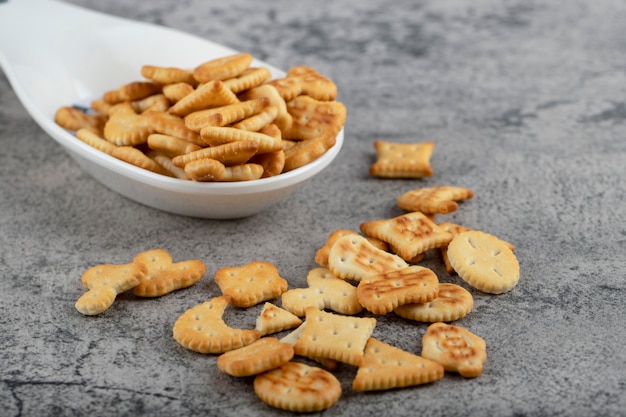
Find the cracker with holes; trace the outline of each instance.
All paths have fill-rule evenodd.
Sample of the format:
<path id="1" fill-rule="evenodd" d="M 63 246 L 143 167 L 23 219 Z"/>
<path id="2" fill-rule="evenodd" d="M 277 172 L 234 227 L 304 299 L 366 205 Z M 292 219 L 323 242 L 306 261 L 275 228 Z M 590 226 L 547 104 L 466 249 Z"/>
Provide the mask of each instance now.
<path id="1" fill-rule="evenodd" d="M 443 323 L 433 323 L 428 328 L 422 339 L 422 356 L 441 364 L 446 371 L 459 373 L 462 376 L 468 378 L 474 378 L 478 376 L 482 373 L 484 364 L 487 359 L 486 345 L 485 340 L 463 327 L 450 325 Z"/>
<path id="2" fill-rule="evenodd" d="M 146 266 L 140 263 L 131 262 L 131 263 L 119 265 L 111 264 L 103 264 L 92 267 L 85 271 L 81 277 L 82 284 L 89 289 L 89 290 L 80 297 L 75 304 L 75 308 L 81 313 L 85 315 L 97 315 L 106 311 L 114 302 L 118 294 L 130 290 L 141 282 L 145 277 L 148 271 Z"/>
<path id="3" fill-rule="evenodd" d="M 315 255 L 315 262 L 319 265 L 323 267 L 328 267 L 328 256 L 331 248 L 334 243 L 341 237 L 348 235 L 358 235 L 358 233 L 354 231 L 347 229 L 337 229 L 330 233 L 322 247 L 318 249 Z M 381 240 L 369 237 L 366 237 L 367 240 L 379 249 L 385 251 L 389 249 L 387 244 Z"/>
<path id="4" fill-rule="evenodd" d="M 449 243 L 452 238 L 451 234 L 440 228 L 425 215 L 420 212 L 412 212 L 389 219 L 380 219 L 361 223 L 360 228 L 363 233 L 369 236 L 385 241 L 397 251 L 398 255 L 406 261 L 410 261 L 420 254 L 430 249 L 440 247 Z"/>
<path id="5" fill-rule="evenodd" d="M 413 189 L 402 194 L 397 200 L 397 204 L 403 209 L 407 211 L 419 211 L 423 213 L 434 214 L 447 214 L 457 210 L 459 201 L 470 199 L 474 196 L 474 192 L 470 189 L 461 187 L 449 186 L 438 186 L 434 187 L 428 187 Z"/>
<path id="6" fill-rule="evenodd" d="M 254 391 L 261 400 L 271 406 L 276 408 L 299 413 L 322 411 L 329 408 L 338 401 L 342 393 L 341 385 L 338 379 L 331 373 L 323 369 L 302 363 L 291 361 L 282 366 L 258 375 L 254 379 Z"/>
<path id="7" fill-rule="evenodd" d="M 463 280 L 473 287 L 484 292 L 494 294 L 502 294 L 512 289 L 518 282 L 520 275 L 519 262 L 507 243 L 492 235 L 479 231 L 471 230 L 456 235 L 448 245 L 448 256 L 451 266 Z"/>
<path id="8" fill-rule="evenodd" d="M 374 143 L 376 154 L 376 160 L 370 167 L 369 171 L 372 176 L 384 178 L 419 178 L 432 176 L 434 172 L 431 166 L 430 161 L 435 146 L 434 142 L 412 143 L 399 143 L 380 140 L 376 140 Z"/>
<path id="9" fill-rule="evenodd" d="M 356 391 L 367 391 L 386 390 L 431 383 L 444 377 L 444 367 L 438 363 L 403 350 L 371 337 L 366 344 L 363 362 L 359 367 L 351 387 Z"/>
<path id="10" fill-rule="evenodd" d="M 306 323 L 307 322 L 302 322 L 297 328 L 286 335 L 280 339 L 281 342 L 288 343 L 294 346 L 297 342 L 302 336 Z M 336 370 L 339 364 L 339 362 L 333 359 L 321 357 L 315 357 L 307 356 L 308 358 L 313 360 L 323 365 L 325 369 L 332 371 Z M 299 356 L 306 356 L 301 353 L 299 353 Z"/>
<path id="11" fill-rule="evenodd" d="M 206 265 L 201 260 L 188 260 L 174 263 L 170 254 L 164 249 L 159 248 L 142 252 L 135 256 L 133 262 L 144 264 L 147 268 L 147 273 L 140 283 L 133 288 L 133 294 L 142 297 L 156 297 L 164 295 L 179 289 L 190 287 L 199 281 L 206 272 Z"/>
<path id="12" fill-rule="evenodd" d="M 301 95 L 287 103 L 287 110 L 292 118 L 292 123 L 289 129 L 284 129 L 284 137 L 289 139 L 308 140 L 324 136 L 330 136 L 335 137 L 345 124 L 347 116 L 347 110 L 344 104 L 338 101 L 320 101 L 305 95 Z"/>
<path id="13" fill-rule="evenodd" d="M 359 282 L 356 292 L 358 300 L 363 307 L 374 314 L 386 314 L 398 307 L 410 303 L 423 303 L 431 301 L 437 297 L 439 290 L 439 281 L 435 273 L 431 270 L 421 266 L 414 265 L 405 268 L 365 278 Z"/>
<path id="14" fill-rule="evenodd" d="M 351 234 L 338 238 L 329 250 L 328 261 L 330 271 L 339 278 L 351 280 L 359 282 L 363 279 L 372 275 L 385 273 L 391 271 L 407 267 L 408 265 L 403 259 L 378 248 L 364 237 L 357 234 Z"/>
<path id="15" fill-rule="evenodd" d="M 257 318 L 255 329 L 259 331 L 263 336 L 295 328 L 301 325 L 302 321 L 300 318 L 289 311 L 279 307 L 271 303 L 266 302 L 263 309 Z"/>
<path id="16" fill-rule="evenodd" d="M 395 314 L 406 319 L 424 322 L 449 322 L 454 321 L 466 316 L 472 310 L 474 303 L 473 297 L 471 293 L 462 287 L 451 283 L 440 283 L 437 297 L 432 300 L 422 303 L 413 303 L 400 306 L 394 309 Z"/>
<path id="17" fill-rule="evenodd" d="M 358 317 L 341 315 L 323 311 L 310 306 L 306 311 L 306 324 L 300 338 L 294 346 L 296 354 L 316 358 L 328 358 L 353 365 L 358 366 L 362 363 L 365 345 L 376 325 L 376 319 L 369 317 Z"/>
<path id="18" fill-rule="evenodd" d="M 219 354 L 245 346 L 259 339 L 261 335 L 257 329 L 239 329 L 231 327 L 224 322 L 223 315 L 226 309 L 230 304 L 228 296 L 222 295 L 186 310 L 176 321 L 173 327 L 173 337 L 180 345 L 190 350 L 207 354 Z"/>
<path id="19" fill-rule="evenodd" d="M 223 372 L 232 376 L 239 377 L 243 377 L 255 375 L 281 366 L 290 361 L 294 355 L 294 350 L 292 345 L 280 342 L 277 338 L 271 337 L 263 337 L 250 344 L 240 348 L 223 353 L 217 359 L 217 367 Z"/>
<path id="20" fill-rule="evenodd" d="M 243 308 L 253 306 L 261 302 L 270 300 L 278 297 L 288 289 L 288 281 L 281 277 L 277 268 L 274 264 L 268 262 L 256 261 L 241 266 L 221 268 L 215 272 L 215 281 L 224 295 L 229 296 L 234 306 Z"/>
<path id="21" fill-rule="evenodd" d="M 301 317 L 305 316 L 307 307 L 315 307 L 321 310 L 328 309 L 346 315 L 353 315 L 359 313 L 363 308 L 357 298 L 357 289 L 351 284 L 334 276 L 330 270 L 323 268 L 316 268 L 308 272 L 307 280 L 308 288 L 298 288 L 289 290 L 282 294 L 281 299 L 283 307 L 297 316 Z"/>

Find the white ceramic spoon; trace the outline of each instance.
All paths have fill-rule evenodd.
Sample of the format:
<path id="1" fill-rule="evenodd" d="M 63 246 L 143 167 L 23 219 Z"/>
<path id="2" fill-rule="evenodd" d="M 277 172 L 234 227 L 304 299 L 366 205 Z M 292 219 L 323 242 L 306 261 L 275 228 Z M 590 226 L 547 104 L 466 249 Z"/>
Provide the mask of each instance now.
<path id="1" fill-rule="evenodd" d="M 97 180 L 113 190 L 135 201 L 160 210 L 188 216 L 217 219 L 238 218 L 254 214 L 280 201 L 326 167 L 337 155 L 343 143 L 343 129 L 338 136 L 336 145 L 319 159 L 301 168 L 271 178 L 235 183 L 199 183 L 166 177 L 130 165 L 86 145 L 54 122 L 54 114 L 60 106 L 75 104 L 87 104 L 107 91 L 129 82 L 141 79 L 140 70 L 143 64 L 192 68 L 205 61 L 236 52 L 231 49 L 195 36 L 164 27 L 115 17 L 53 0 L 9 0 L 0 3 L 0 65 L 23 105 L 40 127 L 59 143 L 81 167 Z M 283 76 L 284 72 L 256 59 L 253 65 L 269 67 L 275 77 Z"/>

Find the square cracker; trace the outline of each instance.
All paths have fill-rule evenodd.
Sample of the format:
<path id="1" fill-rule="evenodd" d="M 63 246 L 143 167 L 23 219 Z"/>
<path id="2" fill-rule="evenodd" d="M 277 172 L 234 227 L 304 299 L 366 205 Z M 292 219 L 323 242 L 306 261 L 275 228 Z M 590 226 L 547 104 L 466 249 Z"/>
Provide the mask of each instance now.
<path id="1" fill-rule="evenodd" d="M 365 346 L 376 324 L 376 319 L 368 317 L 364 318 L 351 316 L 346 316 L 325 312 L 311 306 L 306 312 L 306 325 L 301 336 L 294 346 L 296 354 L 309 357 L 328 358 L 353 365 L 358 366 L 362 363 Z"/>
<path id="2" fill-rule="evenodd" d="M 420 212 L 412 212 L 390 219 L 382 219 L 365 222 L 360 225 L 360 229 L 365 234 L 377 238 L 386 242 L 397 250 L 399 256 L 404 260 L 409 261 L 429 249 L 438 248 L 447 244 L 452 240 L 452 234 L 440 228 L 425 215 Z"/>
<path id="3" fill-rule="evenodd" d="M 387 178 L 418 178 L 433 176 L 433 170 L 430 163 L 430 159 L 435 146 L 434 142 L 414 143 L 397 143 L 380 140 L 375 140 L 374 145 L 378 159 L 370 166 L 370 174 L 373 176 Z"/>

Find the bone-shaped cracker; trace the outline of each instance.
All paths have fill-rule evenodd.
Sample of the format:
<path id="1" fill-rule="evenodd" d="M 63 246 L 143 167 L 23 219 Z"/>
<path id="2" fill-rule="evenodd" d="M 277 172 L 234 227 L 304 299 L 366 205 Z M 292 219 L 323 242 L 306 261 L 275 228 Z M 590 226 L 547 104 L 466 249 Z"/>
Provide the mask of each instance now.
<path id="1" fill-rule="evenodd" d="M 206 270 L 206 266 L 201 260 L 190 260 L 174 263 L 172 262 L 172 258 L 166 250 L 159 248 L 142 252 L 134 258 L 134 262 L 141 263 L 147 266 L 148 272 L 144 279 L 133 289 L 133 294 L 142 297 L 156 297 L 164 295 L 176 290 L 189 287 L 201 279 Z"/>
<path id="2" fill-rule="evenodd" d="M 328 309 L 342 314 L 351 315 L 359 313 L 363 308 L 357 298 L 356 287 L 349 283 L 334 276 L 331 271 L 325 268 L 315 268 L 309 272 L 307 278 L 308 288 L 300 288 L 289 290 L 282 294 L 281 299 L 283 307 L 297 316 L 305 316 L 307 307 L 315 307 L 321 310 Z"/>
<path id="3" fill-rule="evenodd" d="M 127 291 L 139 284 L 144 278 L 148 272 L 147 267 L 143 264 L 135 262 L 121 265 L 107 264 L 94 266 L 83 273 L 81 281 L 89 290 L 80 297 L 75 304 L 76 309 L 84 315 L 96 315 L 104 312 L 112 305 L 118 294 Z"/>

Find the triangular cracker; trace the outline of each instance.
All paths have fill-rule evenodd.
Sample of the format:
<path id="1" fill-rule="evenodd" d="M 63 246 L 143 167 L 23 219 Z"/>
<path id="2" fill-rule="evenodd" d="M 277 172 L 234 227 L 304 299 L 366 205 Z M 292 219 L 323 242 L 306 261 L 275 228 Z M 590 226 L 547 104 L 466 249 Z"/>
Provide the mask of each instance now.
<path id="1" fill-rule="evenodd" d="M 433 361 L 408 352 L 370 337 L 365 348 L 365 352 L 362 364 L 359 366 L 356 376 L 353 381 L 352 388 L 356 391 L 363 391 L 384 390 L 418 385 L 433 382 L 444 377 L 444 370 L 443 366 Z"/>
<path id="2" fill-rule="evenodd" d="M 266 302 L 262 311 L 256 320 L 256 328 L 261 334 L 263 336 L 298 327 L 302 324 L 302 320 L 297 316 L 290 312 L 271 303 Z"/>

